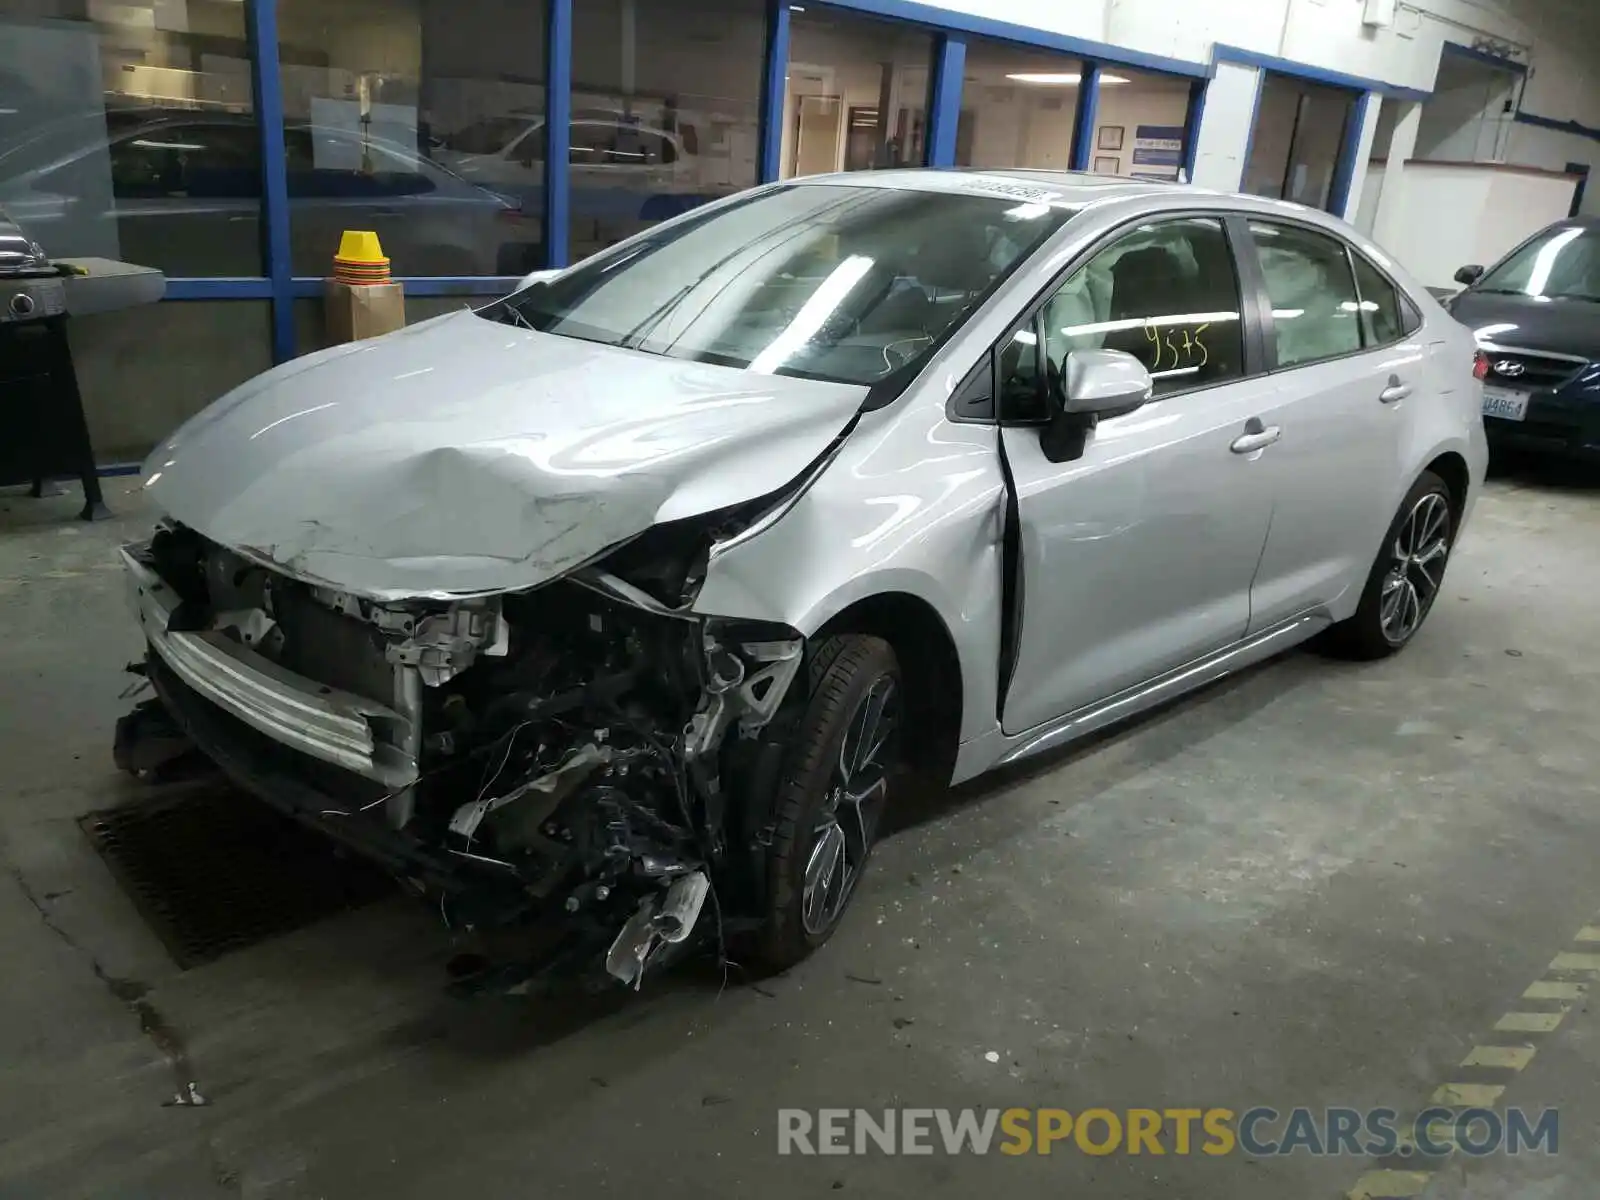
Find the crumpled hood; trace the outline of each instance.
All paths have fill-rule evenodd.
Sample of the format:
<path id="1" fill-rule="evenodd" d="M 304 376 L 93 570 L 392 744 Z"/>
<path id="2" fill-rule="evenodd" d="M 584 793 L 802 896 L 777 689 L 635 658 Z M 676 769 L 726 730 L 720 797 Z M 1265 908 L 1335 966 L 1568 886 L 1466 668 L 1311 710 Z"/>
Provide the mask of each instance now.
<path id="1" fill-rule="evenodd" d="M 864 387 L 764 375 L 634 352 L 503 325 L 465 311 L 424 322 L 383 338 L 337 347 L 287 363 L 237 388 L 183 425 L 145 462 L 145 487 L 162 511 L 213 540 L 298 577 L 379 599 L 461 596 L 528 588 L 555 577 L 657 523 L 704 513 L 768 494 L 799 474 L 846 426 L 866 396 Z"/>

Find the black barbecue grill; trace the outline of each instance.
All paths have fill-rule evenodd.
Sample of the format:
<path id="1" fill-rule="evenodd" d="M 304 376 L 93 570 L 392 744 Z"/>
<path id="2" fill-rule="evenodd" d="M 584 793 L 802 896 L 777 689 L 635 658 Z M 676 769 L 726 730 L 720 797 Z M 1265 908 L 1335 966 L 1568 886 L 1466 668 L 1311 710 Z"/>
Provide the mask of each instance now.
<path id="1" fill-rule="evenodd" d="M 77 476 L 82 482 L 85 501 L 81 516 L 89 521 L 105 514 L 93 451 L 75 375 L 67 329 L 69 318 L 154 302 L 164 295 L 165 277 L 154 269 L 103 259 L 52 260 L 0 211 L 0 484 L 32 483 L 34 496 L 44 495 L 54 479 Z"/>

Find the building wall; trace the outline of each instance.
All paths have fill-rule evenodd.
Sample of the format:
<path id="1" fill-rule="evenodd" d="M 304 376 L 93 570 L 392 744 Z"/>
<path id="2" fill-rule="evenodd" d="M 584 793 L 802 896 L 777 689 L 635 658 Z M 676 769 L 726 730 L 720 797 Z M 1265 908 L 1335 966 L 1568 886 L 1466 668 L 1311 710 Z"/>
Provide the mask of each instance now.
<path id="1" fill-rule="evenodd" d="M 1510 46 L 1516 60 L 1532 67 L 1521 101 L 1522 111 L 1600 129 L 1600 72 L 1594 70 L 1597 49 L 1600 49 L 1600 4 L 1594 0 L 1419 0 L 1399 6 L 1394 25 L 1386 30 L 1362 25 L 1360 0 L 1098 0 L 1064 5 L 1053 0 L 931 0 L 937 7 L 1004 19 L 1197 63 L 1207 63 L 1217 42 L 1399 87 L 1433 90 L 1446 41 L 1471 46 L 1479 38 Z M 1568 162 L 1590 162 L 1600 174 L 1600 141 L 1517 123 L 1504 136 L 1506 161 L 1558 170 Z M 1233 79 L 1221 104 L 1208 103 L 1201 150 L 1237 143 L 1229 131 L 1240 116 L 1236 102 L 1243 82 Z M 1210 150 L 1208 177 L 1217 184 L 1230 154 L 1226 150 Z"/>
<path id="2" fill-rule="evenodd" d="M 924 0 L 935 7 L 1104 44 L 1210 66 L 1217 42 L 1398 87 L 1431 90 L 1439 80 L 1442 45 L 1491 40 L 1529 70 L 1518 101 L 1523 112 L 1600 129 L 1600 0 L 1419 0 L 1401 5 L 1392 28 L 1364 27 L 1361 0 L 982 0 Z M 337 95 L 362 72 L 382 72 L 398 79 L 461 77 L 476 90 L 418 98 L 418 104 L 455 105 L 447 124 L 464 120 L 485 103 L 499 112 L 542 105 L 543 31 L 531 0 L 460 0 L 461 20 L 428 20 L 422 0 L 279 0 L 287 110 L 302 114 L 313 95 Z M 87 403 L 102 459 L 135 455 L 202 404 L 268 363 L 265 301 L 182 301 L 83 322 L 75 335 Z M 691 37 L 657 36 L 650 0 L 636 0 L 637 54 L 592 36 L 575 46 L 574 81 L 613 86 L 630 71 L 638 89 L 747 98 L 751 63 L 760 61 L 754 25 L 716 16 L 749 8 L 752 0 L 706 0 Z M 154 79 L 198 68 L 197 98 L 237 101 L 247 64 L 227 47 L 242 23 L 240 0 L 162 0 L 160 21 L 210 39 L 202 61 L 168 62 L 163 39 L 128 29 L 114 37 L 117 72 L 129 65 Z M 1260 71 L 1225 62 L 1214 69 L 1196 149 L 1195 182 L 1222 189 L 1238 187 L 1252 133 Z M 1070 150 L 1072 90 L 977 106 L 976 162 L 995 146 L 997 159 L 1063 165 Z M 1600 167 L 1600 141 L 1522 122 L 1485 132 L 1480 119 L 1469 155 L 1558 170 L 1574 162 Z M 1098 125 L 1123 125 L 1129 143 L 1139 124 L 1180 124 L 1188 85 L 1174 81 L 1170 97 L 1154 98 L 1144 89 L 1103 88 Z M 840 21 L 844 43 L 829 56 L 839 73 L 828 85 L 849 104 L 876 105 L 881 78 L 876 51 L 850 48 L 848 21 Z M 61 16 L 65 0 L 0 0 L 0 17 Z M 303 349 L 318 344 L 314 303 L 298 302 L 295 315 Z M 895 105 L 909 104 L 926 73 L 906 63 Z M 1433 147 L 1467 150 L 1468 112 Z M 1381 111 L 1368 122 L 1376 131 L 1372 155 L 1383 158 L 1392 117 Z M 460 302 L 429 300 L 413 304 L 412 317 Z M 1586 208 L 1600 213 L 1599 183 L 1587 191 Z M 101 0 L 82 0 L 72 11 L 90 16 Z M 1118 166 L 1132 170 L 1130 149 L 1123 150 Z"/>

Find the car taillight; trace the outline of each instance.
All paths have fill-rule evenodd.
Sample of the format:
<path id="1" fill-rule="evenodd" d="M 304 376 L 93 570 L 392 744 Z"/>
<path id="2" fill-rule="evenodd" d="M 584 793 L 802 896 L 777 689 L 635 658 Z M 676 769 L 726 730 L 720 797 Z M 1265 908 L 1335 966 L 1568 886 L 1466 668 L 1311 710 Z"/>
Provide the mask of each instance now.
<path id="1" fill-rule="evenodd" d="M 1482 350 L 1477 350 L 1474 355 L 1473 373 L 1476 379 L 1483 380 L 1487 378 L 1490 368 L 1489 356 Z"/>

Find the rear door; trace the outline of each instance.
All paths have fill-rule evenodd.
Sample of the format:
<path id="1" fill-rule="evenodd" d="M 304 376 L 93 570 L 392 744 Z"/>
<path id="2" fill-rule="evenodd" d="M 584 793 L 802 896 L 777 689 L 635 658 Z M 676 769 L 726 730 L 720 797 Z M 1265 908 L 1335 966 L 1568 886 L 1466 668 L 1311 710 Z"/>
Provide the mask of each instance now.
<path id="1" fill-rule="evenodd" d="M 1244 328 L 1241 293 L 1224 222 L 1213 215 L 1152 220 L 1114 237 L 1062 283 L 999 354 L 1002 435 L 1021 530 L 1020 623 L 1012 643 L 1016 650 L 1002 718 L 1006 733 L 1020 733 L 1238 641 L 1249 622 L 1249 588 L 1267 533 L 1272 494 L 1261 453 L 1235 450 L 1274 388 L 1254 371 L 1256 353 Z M 1039 425 L 1055 404 L 1065 357 L 1076 349 L 1130 351 L 1147 366 L 1156 381 L 1155 399 L 1136 412 L 1101 420 L 1074 461 L 1052 462 L 1042 450 Z"/>
<path id="2" fill-rule="evenodd" d="M 1407 463 L 1405 453 L 1416 404 L 1412 391 L 1425 385 L 1425 347 L 1412 336 L 1421 323 L 1398 289 L 1358 251 L 1332 233 L 1296 223 L 1253 219 L 1236 221 L 1246 231 L 1239 240 L 1255 252 L 1246 272 L 1257 277 L 1270 305 L 1265 340 L 1275 386 L 1271 410 L 1263 419 L 1282 435 L 1264 457 L 1272 473 L 1274 501 L 1271 529 L 1251 593 L 1251 633 L 1335 602 L 1348 588 L 1362 588 L 1392 517 Z"/>

